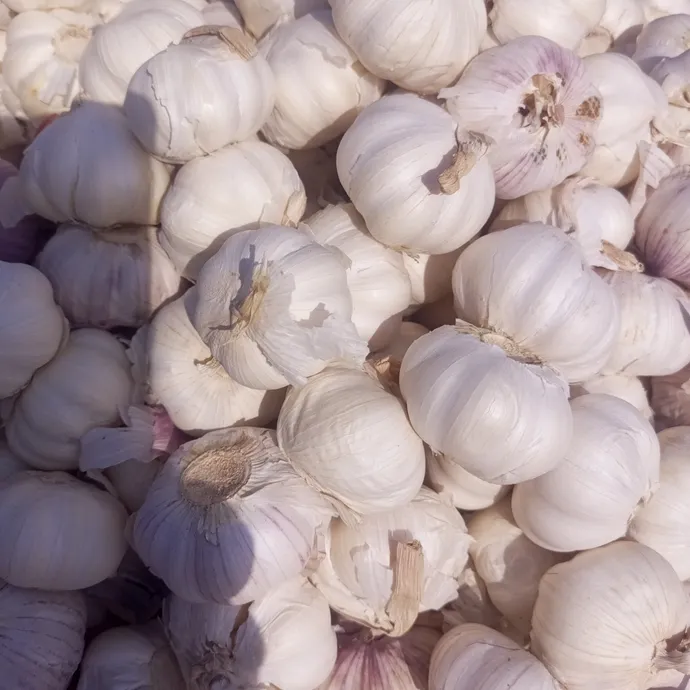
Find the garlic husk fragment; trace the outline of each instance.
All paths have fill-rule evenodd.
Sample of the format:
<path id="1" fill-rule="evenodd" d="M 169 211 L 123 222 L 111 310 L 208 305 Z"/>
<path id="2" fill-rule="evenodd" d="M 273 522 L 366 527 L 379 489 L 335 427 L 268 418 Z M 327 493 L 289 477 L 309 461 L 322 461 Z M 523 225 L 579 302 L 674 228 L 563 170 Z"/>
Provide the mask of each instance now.
<path id="1" fill-rule="evenodd" d="M 690 30 L 690 14 L 674 14 L 670 16 L 656 17 L 645 26 L 638 37 L 635 51 L 632 57 L 645 73 L 649 74 L 653 68 L 667 58 L 677 57 L 688 49 L 686 38 L 687 31 Z"/>
<path id="2" fill-rule="evenodd" d="M 573 690 L 599 690 L 605 677 L 607 687 L 628 690 L 645 689 L 659 670 L 671 668 L 687 672 L 687 664 L 684 640 L 688 619 L 688 602 L 684 588 L 670 564 L 661 556 L 648 547 L 631 542 L 621 541 L 581 553 L 571 560 L 553 567 L 542 578 L 532 621 L 531 648 L 561 684 Z"/>
<path id="3" fill-rule="evenodd" d="M 91 429 L 101 426 L 117 426 L 121 423 L 120 412 L 128 407 L 133 391 L 129 362 L 124 348 L 115 337 L 104 331 L 92 329 L 82 329 L 71 332 L 64 346 L 51 361 L 36 373 L 30 383 L 13 403 L 5 428 L 8 445 L 13 452 L 33 468 L 49 470 L 72 470 L 78 467 L 81 437 Z"/>
<path id="4" fill-rule="evenodd" d="M 151 486 L 143 505 L 132 519 L 132 545 L 144 562 L 173 592 L 189 601 L 244 604 L 261 596 L 303 571 L 312 556 L 317 537 L 328 523 L 332 510 L 323 499 L 298 476 L 279 449 L 273 431 L 245 427 L 215 431 L 181 446 L 167 461 Z"/>
<path id="5" fill-rule="evenodd" d="M 5 632 L 0 639 L 0 653 L 4 661 L 2 683 L 8 688 L 27 690 L 65 690 L 77 668 L 83 654 L 86 623 L 86 603 L 82 594 L 78 592 L 58 592 L 16 588 L 9 584 L 0 581 L 0 624 Z"/>
<path id="6" fill-rule="evenodd" d="M 13 585 L 30 588 L 60 590 L 79 590 L 95 584 L 114 574 L 126 550 L 125 525 L 127 514 L 123 506 L 112 496 L 63 472 L 44 472 L 26 471 L 12 476 L 0 486 L 0 514 L 4 528 L 0 537 L 0 577 Z"/>
<path id="7" fill-rule="evenodd" d="M 381 97 L 387 83 L 365 70 L 355 55 L 336 32 L 330 10 L 318 10 L 276 27 L 260 44 L 260 51 L 275 75 L 276 87 L 275 107 L 262 128 L 262 133 L 269 142 L 290 149 L 315 148 L 327 143 L 343 134 L 354 121 L 360 111 Z M 302 77 L 308 73 L 308 80 Z"/>
<path id="8" fill-rule="evenodd" d="M 686 366 L 675 373 L 662 377 L 651 377 L 651 405 L 655 415 L 655 422 L 658 430 L 676 426 L 690 426 L 690 366 Z"/>
<path id="9" fill-rule="evenodd" d="M 483 52 L 469 65 L 455 85 L 440 92 L 440 97 L 446 100 L 449 112 L 466 129 L 481 133 L 495 142 L 488 155 L 496 180 L 496 193 L 499 198 L 511 199 L 555 186 L 581 169 L 594 149 L 597 126 L 602 116 L 602 98 L 588 74 L 583 61 L 570 51 L 545 38 L 525 35 L 505 45 Z"/>
<path id="10" fill-rule="evenodd" d="M 570 393 L 572 399 L 591 393 L 610 395 L 621 399 L 632 405 L 642 413 L 647 420 L 652 420 L 653 414 L 645 387 L 638 377 L 619 374 L 600 375 L 582 383 L 571 386 Z"/>
<path id="11" fill-rule="evenodd" d="M 467 130 L 464 123 L 459 130 L 449 114 L 438 104 L 409 93 L 395 93 L 386 96 L 363 110 L 341 140 L 337 155 L 337 169 L 343 187 L 364 219 L 372 236 L 384 244 L 413 253 L 444 254 L 457 249 L 477 234 L 490 215 L 495 199 L 493 176 L 486 153 L 489 144 L 485 138 Z"/>
<path id="12" fill-rule="evenodd" d="M 374 515 L 366 515 L 356 524 L 347 525 L 341 518 L 333 520 L 328 531 L 325 548 L 326 556 L 310 579 L 327 598 L 331 608 L 345 616 L 378 632 L 397 637 L 407 632 L 420 612 L 438 610 L 456 598 L 461 575 L 468 559 L 468 548 L 471 542 L 463 519 L 458 511 L 434 492 L 424 487 L 407 505 Z"/>
<path id="13" fill-rule="evenodd" d="M 584 254 L 577 244 L 560 230 L 540 223 L 527 223 L 479 238 L 460 255 L 453 272 L 453 289 L 456 312 L 461 319 L 509 338 L 519 347 L 552 366 L 571 382 L 580 382 L 598 374 L 610 356 L 618 336 L 620 317 L 615 293 L 586 263 Z"/>
<path id="14" fill-rule="evenodd" d="M 244 28 L 241 14 L 232 0 L 213 0 L 204 6 L 201 10 L 206 25 L 223 26 L 229 26 L 240 29 Z"/>
<path id="15" fill-rule="evenodd" d="M 164 406 L 176 427 L 193 436 L 200 436 L 209 431 L 232 426 L 268 426 L 277 419 L 285 394 L 285 390 L 265 391 L 245 387 L 233 380 L 213 356 L 192 326 L 186 313 L 183 298 L 163 307 L 156 315 L 145 333 L 147 353 L 147 379 L 152 398 Z"/>
<path id="16" fill-rule="evenodd" d="M 112 328 L 117 326 L 138 327 L 149 321 L 156 310 L 163 304 L 180 293 L 180 275 L 158 242 L 156 227 L 120 227 L 113 231 L 95 232 L 88 227 L 75 224 L 63 224 L 48 242 L 37 259 L 36 265 L 52 283 L 57 302 L 73 325 Z"/>
<path id="17" fill-rule="evenodd" d="M 162 233 L 160 239 L 164 248 L 183 275 L 192 280 L 196 280 L 203 265 L 220 247 L 227 238 L 242 230 L 274 223 L 290 226 L 296 225 L 302 217 L 306 203 L 304 187 L 294 167 L 286 156 L 266 143 L 255 141 L 248 141 L 224 148 L 209 155 L 189 162 L 180 169 L 164 199 L 161 210 Z"/>
<path id="18" fill-rule="evenodd" d="M 690 80 L 690 51 L 686 51 L 677 57 L 664 59 L 650 72 L 650 76 L 659 83 L 668 101 L 668 107 L 659 113 L 653 122 L 654 128 L 660 139 L 685 146 L 690 145 L 690 95 L 687 89 L 687 85 Z"/>
<path id="19" fill-rule="evenodd" d="M 258 229 L 242 231 L 230 237 L 201 270 L 196 286 L 185 295 L 185 306 L 191 322 L 212 353 L 233 379 L 248 387 L 264 390 L 278 389 L 288 385 L 303 385 L 307 378 L 323 370 L 333 360 L 346 360 L 360 364 L 369 352 L 366 343 L 358 334 L 352 320 L 352 300 L 347 283 L 348 260 L 338 248 L 321 246 L 306 230 L 298 230 L 276 225 L 267 225 Z"/>
<path id="20" fill-rule="evenodd" d="M 155 690 L 160 687 L 170 690 L 185 690 L 185 685 L 174 654 L 159 623 L 155 622 L 139 626 L 111 628 L 97 636 L 88 646 L 82 664 L 77 690 Z"/>
<path id="21" fill-rule="evenodd" d="M 372 238 L 363 220 L 351 203 L 326 208 L 305 221 L 319 243 L 339 248 L 347 256 L 351 264 L 347 271 L 347 280 L 353 303 L 352 320 L 360 336 L 367 340 L 372 350 L 377 350 L 389 343 L 401 325 L 403 312 L 411 302 L 411 291 L 410 282 L 401 253 L 383 245 Z"/>
<path id="22" fill-rule="evenodd" d="M 411 307 L 427 304 L 435 302 L 451 293 L 452 272 L 458 257 L 466 245 L 463 246 L 451 252 L 444 254 L 415 254 L 403 253 L 403 262 L 408 273 L 412 289 L 411 302 Z"/>
<path id="23" fill-rule="evenodd" d="M 52 288 L 46 277 L 31 266 L 0 261 L 0 299 L 3 305 L 0 315 L 0 398 L 10 397 L 25 387 L 38 369 L 49 362 L 56 354 L 67 336 L 69 328 L 61 309 L 55 302 Z"/>
<path id="24" fill-rule="evenodd" d="M 403 321 L 398 331 L 384 348 L 376 351 L 376 357 L 381 358 L 388 358 L 395 362 L 401 362 L 405 354 L 413 342 L 422 336 L 428 333 L 429 329 L 422 325 L 411 321 Z"/>
<path id="25" fill-rule="evenodd" d="M 331 627 L 331 616 L 326 599 L 310 584 L 299 577 L 273 588 L 263 597 L 245 606 L 189 603 L 173 595 L 165 603 L 163 613 L 164 625 L 189 687 L 208 688 L 215 687 L 236 688 L 279 687 L 283 690 L 312 690 L 328 676 L 336 660 L 337 648 L 336 634 Z"/>
<path id="26" fill-rule="evenodd" d="M 325 10 L 329 8 L 328 0 L 234 0 L 247 28 L 257 39 L 262 37 L 274 26 L 289 22 L 310 13 L 321 10 Z"/>

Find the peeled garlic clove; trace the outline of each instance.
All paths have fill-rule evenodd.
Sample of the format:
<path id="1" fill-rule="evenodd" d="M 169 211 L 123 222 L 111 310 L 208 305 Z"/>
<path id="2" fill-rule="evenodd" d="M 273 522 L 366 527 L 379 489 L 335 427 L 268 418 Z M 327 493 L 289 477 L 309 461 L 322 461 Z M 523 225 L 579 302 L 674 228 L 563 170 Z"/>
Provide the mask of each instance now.
<path id="1" fill-rule="evenodd" d="M 639 378 L 618 374 L 601 375 L 579 384 L 571 386 L 570 394 L 572 399 L 591 393 L 610 395 L 621 399 L 632 405 L 642 413 L 647 420 L 652 420 L 653 412 L 650 406 L 646 389 Z"/>
<path id="2" fill-rule="evenodd" d="M 172 591 L 190 601 L 243 604 L 263 595 L 304 570 L 312 555 L 317 536 L 328 522 L 332 511 L 325 501 L 295 473 L 278 447 L 272 430 L 245 428 L 219 430 L 183 445 L 169 458 L 154 481 L 143 504 L 132 520 L 132 545 L 152 572 L 163 579 Z"/>
<path id="3" fill-rule="evenodd" d="M 648 18 L 649 23 L 644 27 L 637 40 L 635 52 L 632 57 L 645 73 L 649 74 L 654 67 L 666 58 L 676 57 L 687 50 L 686 35 L 690 27 L 690 3 L 685 10 L 679 10 L 689 13 L 683 14 L 679 13 L 668 16 L 660 16 Z"/>
<path id="4" fill-rule="evenodd" d="M 658 429 L 677 426 L 690 426 L 690 366 L 686 366 L 675 373 L 664 377 L 652 377 L 651 382 L 651 405 L 655 415 L 655 421 Z"/>
<path id="5" fill-rule="evenodd" d="M 331 617 L 327 602 L 313 586 L 300 577 L 274 588 L 259 599 L 242 607 L 191 603 L 172 595 L 164 604 L 163 619 L 167 633 L 186 679 L 194 684 L 189 687 L 215 687 L 217 683 L 241 687 L 279 687 L 283 690 L 312 690 L 328 676 L 335 662 L 337 651 L 336 635 L 331 626 Z"/>
<path id="6" fill-rule="evenodd" d="M 410 254 L 403 251 L 403 262 L 408 273 L 412 288 L 411 305 L 423 305 L 438 301 L 451 292 L 451 286 L 452 272 L 458 257 L 467 244 L 447 254 Z"/>
<path id="7" fill-rule="evenodd" d="M 246 26 L 255 37 L 260 38 L 266 34 L 273 26 L 289 22 L 306 14 L 329 8 L 328 0 L 262 0 L 258 2 L 254 0 L 234 0 L 236 5 Z"/>

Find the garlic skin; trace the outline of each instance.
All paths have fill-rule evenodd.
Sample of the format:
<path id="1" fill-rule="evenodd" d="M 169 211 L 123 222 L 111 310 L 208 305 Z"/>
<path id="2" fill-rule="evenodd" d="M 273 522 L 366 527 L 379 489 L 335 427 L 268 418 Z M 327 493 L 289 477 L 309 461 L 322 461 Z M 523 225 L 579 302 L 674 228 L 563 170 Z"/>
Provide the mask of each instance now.
<path id="1" fill-rule="evenodd" d="M 200 436 L 209 431 L 235 426 L 264 426 L 272 424 L 276 420 L 285 396 L 285 390 L 263 391 L 245 387 L 233 380 L 214 357 L 192 326 L 186 313 L 183 299 L 179 299 L 161 308 L 144 335 L 146 339 L 148 377 L 152 398 L 164 406 L 176 427 L 193 436 Z"/>
<path id="2" fill-rule="evenodd" d="M 97 636 L 88 646 L 82 664 L 77 690 L 155 690 L 160 687 L 172 690 L 185 690 L 185 685 L 175 657 L 158 622 L 137 626 L 111 628 Z"/>
<path id="3" fill-rule="evenodd" d="M 359 336 L 351 320 L 352 301 L 347 284 L 347 259 L 337 248 L 320 246 L 307 232 L 276 225 L 267 225 L 258 229 L 239 232 L 229 238 L 201 270 L 196 286 L 185 295 L 185 305 L 191 322 L 212 353 L 232 378 L 247 387 L 268 390 L 278 389 L 288 385 L 303 385 L 307 378 L 320 372 L 332 361 L 341 359 L 361 363 L 369 352 L 366 343 Z"/>
<path id="4" fill-rule="evenodd" d="M 164 603 L 163 616 L 164 625 L 185 677 L 192 687 L 233 687 L 242 688 L 279 687 L 283 690 L 312 690 L 328 676 L 335 662 L 337 651 L 336 635 L 331 626 L 331 616 L 326 600 L 314 587 L 302 578 L 296 578 L 274 588 L 263 597 L 244 607 L 210 604 L 189 603 L 173 595 Z"/>
<path id="5" fill-rule="evenodd" d="M 156 227 L 120 227 L 110 232 L 93 232 L 90 228 L 74 224 L 63 224 L 48 242 L 37 259 L 36 265 L 52 283 L 57 301 L 72 324 L 79 326 L 93 326 L 107 329 L 119 326 L 138 327 L 147 322 L 159 307 L 180 292 L 180 276 L 158 242 Z"/>
<path id="6" fill-rule="evenodd" d="M 191 602 L 211 602 L 240 605 L 255 600 L 303 571 L 312 556 L 316 540 L 329 521 L 332 510 L 323 499 L 298 476 L 279 449 L 273 431 L 245 427 L 215 431 L 182 445 L 166 462 L 132 521 L 132 545 L 146 565 L 176 594 Z"/>
<path id="7" fill-rule="evenodd" d="M 646 21 L 651 23 L 653 20 L 670 15 L 690 14 L 690 2 L 687 0 L 641 0 Z"/>
<path id="8" fill-rule="evenodd" d="M 66 338 L 69 327 L 61 310 L 56 304 L 51 285 L 44 275 L 31 266 L 0 261 L 0 296 L 3 306 L 0 317 L 0 398 L 8 398 L 24 388 L 38 369 L 48 363 L 56 354 Z"/>
<path id="9" fill-rule="evenodd" d="M 687 624 L 687 594 L 670 564 L 661 556 L 648 547 L 631 542 L 620 541 L 578 554 L 570 561 L 554 566 L 542 578 L 532 621 L 531 648 L 561 684 L 575 690 L 598 690 L 604 677 L 608 687 L 630 690 L 646 688 L 656 673 L 663 668 L 685 668 L 684 654 L 675 651 L 674 636 L 682 637 Z"/>
<path id="10" fill-rule="evenodd" d="M 161 210 L 162 234 L 160 240 L 173 262 L 187 279 L 196 280 L 203 265 L 220 247 L 227 238 L 240 231 L 266 224 L 296 225 L 302 217 L 306 203 L 304 187 L 293 165 L 284 154 L 267 144 L 257 141 L 247 141 L 224 148 L 209 155 L 190 161 L 179 170 L 163 202 Z M 227 183 L 228 179 L 234 180 L 230 187 Z"/>
<path id="11" fill-rule="evenodd" d="M 638 37 L 635 51 L 632 58 L 647 75 L 660 63 L 666 58 L 675 58 L 687 50 L 686 34 L 690 27 L 690 5 L 686 14 L 681 13 L 653 18 L 643 29 Z"/>
<path id="12" fill-rule="evenodd" d="M 487 142 L 473 133 L 458 129 L 450 115 L 436 103 L 408 93 L 394 93 L 365 108 L 342 138 L 337 154 L 338 174 L 344 189 L 363 218 L 372 236 L 384 244 L 413 253 L 443 254 L 457 249 L 477 234 L 489 217 L 495 201 L 493 177 L 486 154 Z"/>
<path id="13" fill-rule="evenodd" d="M 13 12 L 18 13 L 24 13 L 30 11 L 39 10 L 43 11 L 52 10 L 60 8 L 77 9 L 84 4 L 84 0 L 3 0 L 3 4 Z"/>
<path id="14" fill-rule="evenodd" d="M 316 148 L 342 135 L 354 121 L 360 111 L 382 97 L 387 82 L 367 72 L 350 49 L 341 39 L 335 29 L 330 11 L 322 9 L 274 28 L 260 44 L 260 50 L 275 75 L 276 83 L 276 96 L 275 107 L 262 128 L 262 133 L 270 143 L 290 149 Z M 302 78 L 309 73 L 309 79 Z"/>
<path id="15" fill-rule="evenodd" d="M 328 0 L 258 0 L 236 0 L 235 4 L 248 30 L 258 39 L 264 36 L 272 27 L 292 21 L 310 13 L 329 8 Z"/>
<path id="16" fill-rule="evenodd" d="M 3 524 L 3 530 L 0 536 L 0 577 L 15 586 L 40 589 L 65 590 L 80 590 L 95 584 L 114 574 L 126 550 L 125 525 L 127 514 L 123 506 L 112 496 L 63 472 L 44 472 L 26 471 L 12 476 L 0 486 L 0 514 Z"/>
<path id="17" fill-rule="evenodd" d="M 5 661 L 3 665 L 3 683 L 6 688 L 20 688 L 24 690 L 65 690 L 78 667 L 83 653 L 86 624 L 86 601 L 80 592 L 62 592 L 21 589 L 3 582 L 0 585 L 0 624 L 5 632 L 0 641 L 0 653 Z"/>
<path id="18" fill-rule="evenodd" d="M 511 357 L 502 349 L 500 337 L 489 334 L 470 335 L 480 330 L 457 325 L 441 327 L 415 341 L 404 356 L 400 374 L 400 387 L 413 428 L 433 450 L 456 462 L 476 477 L 495 484 L 514 484 L 540 475 L 557 465 L 563 458 L 571 440 L 572 417 L 567 400 L 567 386 L 555 371 L 532 360 Z"/>
<path id="19" fill-rule="evenodd" d="M 90 429 L 100 426 L 119 426 L 120 412 L 128 407 L 133 391 L 129 362 L 124 348 L 115 337 L 104 331 L 92 329 L 79 329 L 71 332 L 65 344 L 55 357 L 36 374 L 14 403 L 5 428 L 8 445 L 23 461 L 35 468 L 47 470 L 73 470 L 78 468 L 81 437 Z"/>
<path id="20" fill-rule="evenodd" d="M 124 115 L 117 108 L 94 102 L 87 102 L 80 105 L 42 130 L 26 150 L 20 168 L 20 179 L 28 204 L 40 215 L 56 222 L 80 221 L 96 228 L 106 228 L 121 224 L 154 225 L 158 223 L 160 203 L 170 181 L 170 171 L 167 166 L 148 155 L 140 146 L 128 128 Z"/>
<path id="21" fill-rule="evenodd" d="M 115 490 L 117 496 L 130 513 L 135 512 L 140 509 L 144 502 L 149 489 L 161 468 L 162 464 L 157 458 L 149 462 L 141 462 L 136 459 L 129 459 L 104 471 L 104 474 Z"/>
<path id="22" fill-rule="evenodd" d="M 540 661 L 508 637 L 484 625 L 470 623 L 455 627 L 443 636 L 432 654 L 429 678 L 429 690 L 492 690 L 496 688 L 509 688 L 513 690 L 558 690 L 559 686 Z"/>
<path id="23" fill-rule="evenodd" d="M 464 246 L 446 254 L 413 254 L 403 253 L 403 262 L 408 273 L 412 289 L 411 302 L 413 306 L 428 304 L 439 300 L 451 292 L 452 271 L 459 256 Z"/>
<path id="24" fill-rule="evenodd" d="M 647 420 L 652 420 L 653 413 L 648 400 L 647 391 L 639 378 L 620 374 L 612 374 L 610 375 L 601 375 L 579 384 L 571 386 L 570 393 L 572 399 L 577 398 L 590 393 L 610 395 L 621 399 L 632 405 L 642 413 Z"/>
<path id="25" fill-rule="evenodd" d="M 0 438 L 0 482 L 4 481 L 17 473 L 30 469 L 27 465 L 10 450 L 5 440 Z"/>
<path id="26" fill-rule="evenodd" d="M 339 139 L 319 148 L 288 151 L 287 155 L 297 171 L 300 178 L 304 185 L 307 197 L 307 203 L 305 217 L 309 217 L 331 204 L 347 203 L 349 201 L 339 181 L 336 166 L 336 155 Z"/>
<path id="27" fill-rule="evenodd" d="M 204 20 L 204 25 L 223 26 L 229 26 L 242 29 L 243 25 L 242 17 L 233 0 L 213 0 L 204 6 L 201 10 Z"/>
<path id="28" fill-rule="evenodd" d="M 586 380 L 599 373 L 609 358 L 616 343 L 621 322 L 615 292 L 587 266 L 584 255 L 575 242 L 554 227 L 538 223 L 527 223 L 479 238 L 460 255 L 453 272 L 453 290 L 456 312 L 461 319 L 480 327 L 505 335 L 520 347 L 552 366 L 572 383 Z"/>
<path id="29" fill-rule="evenodd" d="M 131 79 L 124 102 L 124 110 L 129 126 L 145 149 L 161 160 L 174 163 L 183 163 L 217 150 L 231 143 L 245 140 L 258 132 L 273 109 L 275 94 L 275 80 L 270 67 L 250 37 L 240 29 L 224 27 L 201 27 L 185 35 L 180 43 L 171 45 L 142 64 Z M 186 84 L 181 93 L 179 84 Z"/>
<path id="30" fill-rule="evenodd" d="M 596 27 L 580 44 L 578 54 L 582 57 L 611 50 L 629 56 L 634 52 L 636 39 L 646 22 L 643 7 L 643 2 L 639 0 L 606 0 L 604 13 Z"/>
<path id="31" fill-rule="evenodd" d="M 469 65 L 455 85 L 440 92 L 439 97 L 445 100 L 449 112 L 463 127 L 491 138 L 495 143 L 487 154 L 495 175 L 496 193 L 499 198 L 511 199 L 555 186 L 582 168 L 594 149 L 597 126 L 602 116 L 602 97 L 591 81 L 584 64 L 575 54 L 546 38 L 535 36 L 518 37 L 505 45 L 483 52 Z"/>
<path id="32" fill-rule="evenodd" d="M 668 106 L 655 117 L 653 125 L 661 140 L 686 146 L 690 145 L 690 136 L 688 132 L 690 120 L 690 100 L 686 92 L 686 87 L 690 71 L 690 53 L 686 51 L 677 57 L 664 59 L 650 72 L 650 76 L 659 83 L 668 101 Z"/>
<path id="33" fill-rule="evenodd" d="M 353 303 L 352 320 L 360 336 L 368 341 L 370 349 L 376 350 L 388 344 L 401 325 L 403 313 L 412 300 L 410 282 L 401 253 L 383 245 L 372 238 L 362 218 L 351 203 L 327 207 L 305 221 L 319 243 L 336 247 L 347 256 L 351 264 L 347 272 L 347 280 Z"/>
<path id="34" fill-rule="evenodd" d="M 690 366 L 686 366 L 671 375 L 651 378 L 651 405 L 655 415 L 655 421 L 658 429 L 677 426 L 690 426 Z"/>
<path id="35" fill-rule="evenodd" d="M 405 354 L 413 342 L 423 335 L 429 333 L 429 329 L 422 325 L 411 321 L 403 321 L 400 325 L 398 332 L 394 335 L 391 341 L 383 348 L 376 351 L 376 356 L 383 358 L 387 357 L 394 362 L 401 362 Z"/>

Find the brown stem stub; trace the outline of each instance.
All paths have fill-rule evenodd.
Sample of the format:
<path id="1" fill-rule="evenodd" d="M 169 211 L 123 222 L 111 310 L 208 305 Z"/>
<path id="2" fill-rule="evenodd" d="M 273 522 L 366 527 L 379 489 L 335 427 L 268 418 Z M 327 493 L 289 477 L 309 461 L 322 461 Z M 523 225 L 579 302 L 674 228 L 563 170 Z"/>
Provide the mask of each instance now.
<path id="1" fill-rule="evenodd" d="M 423 593 L 424 577 L 424 558 L 421 544 L 417 540 L 409 542 L 397 542 L 395 549 L 395 561 L 393 565 L 393 582 L 391 595 L 386 606 L 386 612 L 392 624 L 392 630 L 386 631 L 388 636 L 399 637 L 408 632 L 414 624 L 418 615 Z"/>
<path id="2" fill-rule="evenodd" d="M 536 355 L 518 345 L 517 343 L 508 336 L 496 331 L 490 329 L 478 327 L 458 319 L 456 321 L 455 328 L 458 333 L 470 335 L 485 343 L 498 346 L 511 358 L 522 362 L 526 364 L 545 365 L 544 361 Z"/>
<path id="3" fill-rule="evenodd" d="M 450 166 L 439 175 L 438 180 L 442 192 L 447 195 L 453 194 L 459 190 L 461 179 L 469 173 L 477 162 L 486 154 L 492 141 L 487 137 L 477 132 L 463 132 L 456 130 L 457 147 Z"/>
<path id="4" fill-rule="evenodd" d="M 644 265 L 632 253 L 620 249 L 606 240 L 602 240 L 602 253 L 616 265 L 618 269 L 622 271 L 643 273 L 644 269 Z"/>
<path id="5" fill-rule="evenodd" d="M 206 25 L 194 28 L 185 33 L 182 40 L 186 40 L 201 36 L 215 36 L 218 38 L 234 52 L 244 60 L 247 61 L 257 55 L 258 51 L 255 40 L 249 35 L 240 29 L 234 27 L 218 25 Z"/>

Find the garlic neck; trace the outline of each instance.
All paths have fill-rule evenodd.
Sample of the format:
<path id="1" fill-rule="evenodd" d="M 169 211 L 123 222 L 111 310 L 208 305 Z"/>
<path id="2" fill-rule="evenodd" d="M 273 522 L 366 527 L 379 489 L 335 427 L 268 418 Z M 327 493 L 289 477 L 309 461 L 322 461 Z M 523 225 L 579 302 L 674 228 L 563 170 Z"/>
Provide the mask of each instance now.
<path id="1" fill-rule="evenodd" d="M 523 97 L 522 104 L 518 111 L 522 118 L 522 126 L 534 131 L 544 128 L 548 130 L 554 127 L 562 126 L 565 121 L 565 111 L 563 105 L 558 102 L 560 93 L 564 83 L 563 75 L 557 74 L 537 74 L 532 77 L 530 86 Z"/>
<path id="2" fill-rule="evenodd" d="M 230 318 L 228 326 L 215 326 L 211 330 L 231 330 L 234 336 L 239 336 L 252 324 L 260 310 L 270 284 L 270 279 L 266 262 L 254 266 L 248 287 L 243 280 L 239 290 L 230 306 Z"/>
<path id="3" fill-rule="evenodd" d="M 656 653 L 653 660 L 653 664 L 657 671 L 672 669 L 677 671 L 686 675 L 690 675 L 690 628 L 686 629 L 675 635 L 663 641 L 657 645 Z"/>
<path id="4" fill-rule="evenodd" d="M 54 50 L 57 57 L 67 62 L 74 63 L 78 63 L 91 37 L 91 30 L 84 26 L 70 25 L 59 30 L 53 41 Z"/>
<path id="5" fill-rule="evenodd" d="M 462 178 L 467 175 L 488 151 L 493 140 L 479 133 L 456 130 L 457 149 L 454 153 L 450 166 L 440 173 L 438 180 L 442 193 L 447 195 L 455 193 L 459 190 Z"/>
<path id="6" fill-rule="evenodd" d="M 603 255 L 612 261 L 620 271 L 633 272 L 640 273 L 644 271 L 644 265 L 630 252 L 620 249 L 606 240 L 603 240 L 601 250 Z"/>
<path id="7" fill-rule="evenodd" d="M 485 343 L 500 347 L 510 358 L 526 364 L 545 365 L 544 361 L 536 355 L 518 345 L 508 336 L 497 331 L 489 329 L 478 327 L 457 319 L 455 326 L 458 333 L 471 335 L 476 338 Z"/>
<path id="8" fill-rule="evenodd" d="M 386 606 L 386 613 L 392 627 L 384 632 L 391 637 L 400 637 L 406 634 L 413 626 L 418 616 L 424 588 L 424 557 L 421 544 L 417 541 L 397 542 L 394 556 L 392 592 Z"/>

